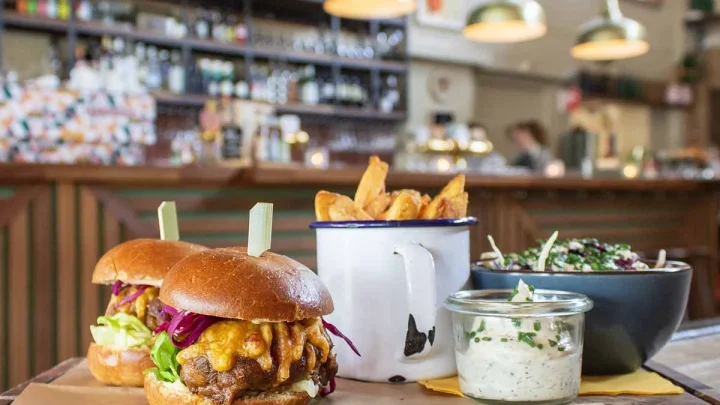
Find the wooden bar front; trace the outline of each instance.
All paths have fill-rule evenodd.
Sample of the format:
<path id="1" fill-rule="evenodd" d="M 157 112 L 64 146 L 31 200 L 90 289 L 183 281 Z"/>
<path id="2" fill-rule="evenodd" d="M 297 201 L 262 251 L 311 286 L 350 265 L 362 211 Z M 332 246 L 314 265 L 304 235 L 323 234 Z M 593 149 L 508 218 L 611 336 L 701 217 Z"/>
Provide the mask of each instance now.
<path id="1" fill-rule="evenodd" d="M 90 340 L 89 327 L 104 310 L 109 297 L 109 288 L 88 283 L 95 263 L 105 250 L 126 239 L 158 236 L 156 208 L 163 199 L 177 202 L 182 239 L 214 247 L 245 244 L 249 210 L 258 200 L 275 204 L 273 249 L 315 268 L 315 233 L 307 227 L 314 218 L 313 197 L 320 188 L 352 195 L 362 173 L 362 169 L 330 170 L 262 168 L 133 168 L 38 165 L 0 165 L 0 360 L 0 391 L 24 380 L 67 358 L 84 355 Z M 485 236 L 492 233 L 501 249 L 508 252 L 523 249 L 559 229 L 561 237 L 596 237 L 605 241 L 627 243 L 652 257 L 660 249 L 669 249 L 669 256 L 690 262 L 695 270 L 688 314 L 693 319 L 715 315 L 714 290 L 718 251 L 717 230 L 718 183 L 683 180 L 589 180 L 468 176 L 467 187 L 470 194 L 470 213 L 481 221 L 471 233 L 472 257 L 478 258 L 481 252 L 490 250 Z M 435 194 L 451 177 L 440 174 L 390 173 L 388 180 L 389 189 L 415 188 Z"/>

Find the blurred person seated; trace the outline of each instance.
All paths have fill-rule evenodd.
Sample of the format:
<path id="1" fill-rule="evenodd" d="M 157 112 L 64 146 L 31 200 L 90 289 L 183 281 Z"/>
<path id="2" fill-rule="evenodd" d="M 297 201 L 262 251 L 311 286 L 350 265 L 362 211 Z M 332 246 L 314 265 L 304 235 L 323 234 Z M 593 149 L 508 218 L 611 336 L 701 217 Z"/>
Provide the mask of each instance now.
<path id="1" fill-rule="evenodd" d="M 535 120 L 520 121 L 507 129 L 507 134 L 512 140 L 516 146 L 520 151 L 512 161 L 512 166 L 523 167 L 535 172 L 543 172 L 552 159 L 552 155 L 547 145 L 547 132 L 541 123 Z"/>

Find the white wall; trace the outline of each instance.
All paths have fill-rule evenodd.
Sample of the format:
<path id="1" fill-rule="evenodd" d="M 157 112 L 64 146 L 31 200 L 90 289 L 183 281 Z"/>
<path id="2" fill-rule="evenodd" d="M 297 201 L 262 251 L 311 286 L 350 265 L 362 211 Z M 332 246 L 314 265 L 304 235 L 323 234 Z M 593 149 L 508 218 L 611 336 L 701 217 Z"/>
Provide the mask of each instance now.
<path id="1" fill-rule="evenodd" d="M 432 113 L 445 111 L 452 112 L 458 122 L 472 122 L 475 111 L 475 90 L 476 84 L 474 68 L 466 65 L 450 64 L 416 60 L 411 62 L 408 84 L 409 90 L 407 127 L 410 129 L 429 124 Z M 454 97 L 450 97 L 446 103 L 438 103 L 431 95 L 429 90 L 428 79 L 435 69 L 441 70 L 451 78 Z"/>
<path id="2" fill-rule="evenodd" d="M 583 65 L 570 57 L 569 51 L 573 44 L 580 26 L 598 15 L 600 0 L 539 0 L 547 15 L 548 33 L 542 38 L 527 43 L 495 45 L 474 43 L 463 38 L 460 32 L 420 25 L 415 18 L 411 18 L 409 33 L 410 42 L 409 47 L 412 56 L 466 64 L 478 65 L 507 70 L 518 70 L 521 65 L 528 65 L 533 73 L 561 77 Z M 632 1 L 621 1 L 622 9 L 626 16 L 636 19 L 647 27 L 651 51 L 642 57 L 616 63 L 618 71 L 633 74 L 640 77 L 667 80 L 675 64 L 683 54 L 685 38 L 683 19 L 687 5 L 686 0 L 666 0 L 661 7 L 648 6 Z M 487 0 L 444 0 L 467 2 L 468 9 Z"/>
<path id="3" fill-rule="evenodd" d="M 546 12 L 549 28 L 546 37 L 526 43 L 499 45 L 478 44 L 464 39 L 460 32 L 421 26 L 411 17 L 409 50 L 413 58 L 410 77 L 409 129 L 427 123 L 431 112 L 453 109 L 459 121 L 479 121 L 487 126 L 489 135 L 498 150 L 507 156 L 512 156 L 516 151 L 504 135 L 505 126 L 522 119 L 537 119 L 547 126 L 552 143 L 568 127 L 568 115 L 558 111 L 556 97 L 561 85 L 553 82 L 502 78 L 485 74 L 477 67 L 485 67 L 491 70 L 518 71 L 521 65 L 529 67 L 532 74 L 559 79 L 583 66 L 568 55 L 579 26 L 598 14 L 600 0 L 539 0 Z M 643 23 L 647 27 L 651 51 L 644 56 L 616 63 L 612 68 L 616 75 L 625 73 L 652 80 L 669 80 L 674 67 L 684 54 L 685 34 L 683 21 L 686 5 L 685 0 L 666 0 L 660 8 L 637 4 L 631 1 L 620 1 L 624 14 Z M 677 147 L 684 144 L 684 112 L 653 109 L 641 106 L 617 105 L 621 112 L 618 131 L 621 139 L 618 145 L 623 153 L 637 145 L 659 148 Z M 434 69 L 446 69 L 462 91 L 445 105 L 434 102 L 428 92 L 427 76 Z M 472 3 L 481 3 L 481 0 L 467 0 Z"/>

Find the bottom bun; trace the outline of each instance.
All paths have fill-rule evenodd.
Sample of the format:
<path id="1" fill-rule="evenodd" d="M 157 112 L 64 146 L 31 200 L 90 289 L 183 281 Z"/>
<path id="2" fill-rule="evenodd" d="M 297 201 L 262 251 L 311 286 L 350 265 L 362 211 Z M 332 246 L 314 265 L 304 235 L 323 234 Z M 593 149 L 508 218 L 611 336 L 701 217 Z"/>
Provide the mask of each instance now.
<path id="1" fill-rule="evenodd" d="M 180 384 L 172 384 L 160 381 L 154 374 L 150 373 L 145 376 L 145 394 L 150 405 L 216 405 L 213 401 L 205 397 L 191 393 L 186 387 Z M 235 399 L 231 405 L 306 405 L 310 402 L 310 398 L 308 394 L 304 392 L 298 392 L 286 391 L 284 392 L 266 392 L 251 396 L 247 396 Z"/>
<path id="2" fill-rule="evenodd" d="M 155 367 L 148 350 L 140 350 L 136 349 L 126 350 L 119 350 L 91 343 L 88 350 L 87 357 L 88 366 L 91 373 L 98 381 L 108 385 L 142 387 L 144 378 L 143 371 L 149 368 Z"/>

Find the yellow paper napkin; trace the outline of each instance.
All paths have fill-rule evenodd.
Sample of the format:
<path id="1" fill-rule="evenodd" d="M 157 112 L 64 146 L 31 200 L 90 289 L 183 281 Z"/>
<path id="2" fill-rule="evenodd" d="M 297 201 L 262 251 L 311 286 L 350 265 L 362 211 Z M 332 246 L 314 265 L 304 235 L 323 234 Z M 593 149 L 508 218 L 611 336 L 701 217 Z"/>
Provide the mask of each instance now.
<path id="1" fill-rule="evenodd" d="M 643 371 L 642 369 L 630 374 L 615 376 L 603 376 L 583 377 L 578 394 L 585 396 L 592 395 L 605 395 L 609 396 L 620 395 L 665 395 L 682 394 L 684 390 L 654 372 Z M 448 394 L 462 396 L 457 377 L 450 377 L 450 378 L 431 380 L 423 380 L 417 382 L 431 390 Z"/>

